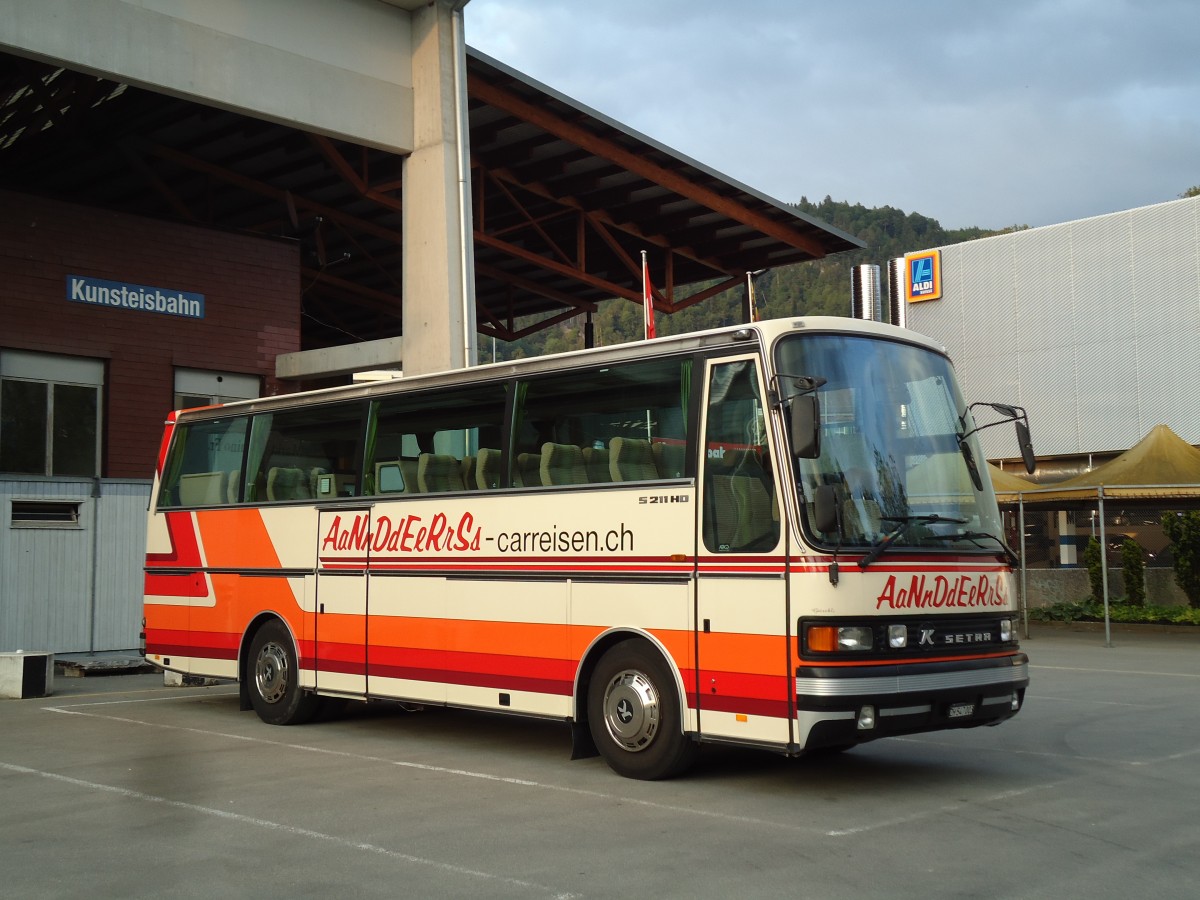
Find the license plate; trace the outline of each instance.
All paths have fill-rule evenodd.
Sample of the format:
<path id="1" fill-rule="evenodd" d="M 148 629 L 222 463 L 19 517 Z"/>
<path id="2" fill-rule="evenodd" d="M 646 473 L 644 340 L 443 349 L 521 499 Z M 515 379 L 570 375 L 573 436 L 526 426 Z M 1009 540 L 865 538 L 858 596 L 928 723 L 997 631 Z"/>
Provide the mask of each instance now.
<path id="1" fill-rule="evenodd" d="M 947 716 L 952 719 L 972 716 L 975 710 L 975 703 L 959 703 L 948 706 Z"/>

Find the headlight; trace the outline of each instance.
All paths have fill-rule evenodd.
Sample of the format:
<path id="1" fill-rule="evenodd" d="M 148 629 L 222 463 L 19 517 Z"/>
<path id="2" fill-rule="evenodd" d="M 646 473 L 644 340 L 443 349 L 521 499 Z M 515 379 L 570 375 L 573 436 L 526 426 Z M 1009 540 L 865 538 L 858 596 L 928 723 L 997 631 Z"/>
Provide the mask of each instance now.
<path id="1" fill-rule="evenodd" d="M 888 640 L 889 646 L 893 649 L 899 649 L 907 646 L 908 627 L 903 624 L 893 624 L 888 626 Z"/>
<path id="2" fill-rule="evenodd" d="M 872 649 L 873 643 L 872 629 L 868 626 L 842 626 L 810 625 L 807 631 L 807 642 L 809 650 L 820 652 L 853 651 L 867 651 Z"/>
<path id="3" fill-rule="evenodd" d="M 1007 642 L 1013 640 L 1012 623 L 1012 619 L 1001 619 L 999 625 L 999 640 L 1002 642 Z"/>

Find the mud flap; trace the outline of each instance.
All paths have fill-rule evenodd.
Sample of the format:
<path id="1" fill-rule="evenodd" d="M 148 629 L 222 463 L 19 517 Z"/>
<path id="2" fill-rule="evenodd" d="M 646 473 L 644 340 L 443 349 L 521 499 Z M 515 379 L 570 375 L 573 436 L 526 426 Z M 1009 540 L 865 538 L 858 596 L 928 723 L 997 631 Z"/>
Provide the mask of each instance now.
<path id="1" fill-rule="evenodd" d="M 570 759 L 574 760 L 598 756 L 599 752 L 592 737 L 590 729 L 586 722 L 572 721 L 570 725 L 571 733 L 571 752 Z"/>

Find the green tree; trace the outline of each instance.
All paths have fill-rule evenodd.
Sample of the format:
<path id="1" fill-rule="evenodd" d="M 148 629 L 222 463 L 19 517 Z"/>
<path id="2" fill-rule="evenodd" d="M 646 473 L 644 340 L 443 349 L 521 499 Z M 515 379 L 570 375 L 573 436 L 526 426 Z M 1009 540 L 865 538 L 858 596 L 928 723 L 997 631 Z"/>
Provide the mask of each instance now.
<path id="1" fill-rule="evenodd" d="M 1190 607 L 1200 608 L 1200 511 L 1187 511 L 1176 513 L 1168 512 L 1163 514 L 1161 521 L 1164 532 L 1172 544 L 1175 574 L 1177 583 L 1188 599 Z"/>
<path id="2" fill-rule="evenodd" d="M 1101 544 L 1096 537 L 1090 537 L 1084 550 L 1084 563 L 1088 571 L 1091 597 L 1095 602 L 1102 602 L 1104 597 L 1104 576 Z"/>
<path id="3" fill-rule="evenodd" d="M 1180 198 L 1187 198 L 1200 196 L 1200 184 L 1189 188 L 1180 194 Z"/>
<path id="4" fill-rule="evenodd" d="M 1125 537 L 1122 543 L 1121 552 L 1126 602 L 1132 605 L 1141 606 L 1145 605 L 1145 586 L 1144 575 L 1145 565 L 1143 553 L 1141 546 L 1131 538 Z"/>

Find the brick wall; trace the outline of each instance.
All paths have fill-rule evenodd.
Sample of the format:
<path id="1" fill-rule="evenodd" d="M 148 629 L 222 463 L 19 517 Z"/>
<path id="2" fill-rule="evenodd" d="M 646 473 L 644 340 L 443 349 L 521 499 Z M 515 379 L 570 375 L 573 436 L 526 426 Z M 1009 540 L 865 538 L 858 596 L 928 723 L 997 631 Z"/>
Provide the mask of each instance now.
<path id="1" fill-rule="evenodd" d="M 172 405 L 175 366 L 261 376 L 266 394 L 279 392 L 274 377 L 275 355 L 300 349 L 299 252 L 295 244 L 127 215 L 0 190 L 0 347 L 103 359 L 107 363 L 103 476 L 145 478 L 152 471 L 165 414 Z M 204 294 L 206 318 L 196 319 L 67 301 L 68 274 Z"/>

